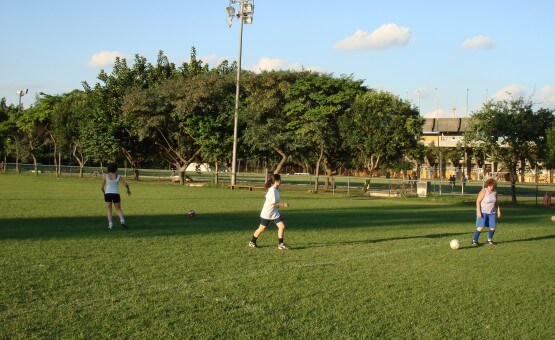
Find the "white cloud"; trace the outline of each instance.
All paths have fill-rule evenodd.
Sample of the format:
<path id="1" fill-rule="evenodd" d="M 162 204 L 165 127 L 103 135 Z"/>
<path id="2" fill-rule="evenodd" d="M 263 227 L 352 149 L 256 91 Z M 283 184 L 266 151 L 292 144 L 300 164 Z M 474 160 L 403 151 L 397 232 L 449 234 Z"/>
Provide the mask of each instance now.
<path id="1" fill-rule="evenodd" d="M 481 35 L 466 39 L 461 45 L 461 47 L 471 49 L 489 49 L 493 47 L 493 40 L 489 37 Z"/>
<path id="2" fill-rule="evenodd" d="M 528 90 L 522 86 L 518 84 L 512 84 L 504 87 L 500 90 L 495 93 L 490 99 L 494 101 L 510 101 L 521 97 L 526 100 L 530 100 L 539 107 L 547 108 L 551 109 L 555 109 L 555 86 L 546 85 L 538 91 L 531 94 L 530 95 Z"/>
<path id="3" fill-rule="evenodd" d="M 303 65 L 299 63 L 290 63 L 286 60 L 263 57 L 263 58 L 259 59 L 258 63 L 247 69 L 249 69 L 255 72 L 267 71 L 276 70 L 291 70 L 295 71 L 306 70 L 320 72 L 324 72 L 323 69 L 317 66 L 309 67 L 303 67 Z"/>
<path id="4" fill-rule="evenodd" d="M 116 51 L 102 51 L 95 54 L 91 57 L 87 63 L 88 67 L 104 67 L 111 66 L 114 64 L 116 57 L 124 58 L 129 59 L 129 58 L 120 52 Z"/>
<path id="5" fill-rule="evenodd" d="M 495 101 L 502 101 L 504 100 L 509 101 L 517 98 L 522 97 L 526 98 L 527 94 L 527 92 L 526 88 L 525 88 L 520 85 L 516 84 L 512 84 L 504 87 L 493 95 L 493 97 L 488 99 L 492 99 Z"/>
<path id="6" fill-rule="evenodd" d="M 538 93 L 536 94 L 535 98 L 538 103 L 539 106 L 542 107 L 546 108 L 555 109 L 555 86 L 544 86 L 544 87 L 540 89 Z"/>
<path id="7" fill-rule="evenodd" d="M 223 60 L 226 60 L 224 58 L 218 57 L 215 55 L 206 55 L 208 56 L 204 56 L 197 58 L 201 60 L 202 60 L 204 64 L 209 64 L 211 68 L 218 66 Z"/>
<path id="8" fill-rule="evenodd" d="M 338 49 L 347 50 L 384 50 L 400 46 L 406 46 L 411 38 L 411 33 L 410 29 L 391 23 L 389 24 L 385 24 L 376 29 L 372 33 L 359 29 L 351 36 L 339 41 L 334 44 L 334 48 Z"/>

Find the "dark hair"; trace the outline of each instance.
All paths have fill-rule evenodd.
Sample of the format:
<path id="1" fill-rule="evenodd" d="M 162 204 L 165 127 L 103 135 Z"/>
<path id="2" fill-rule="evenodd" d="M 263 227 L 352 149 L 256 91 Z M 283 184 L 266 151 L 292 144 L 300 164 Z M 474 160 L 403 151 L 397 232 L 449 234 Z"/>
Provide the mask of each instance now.
<path id="1" fill-rule="evenodd" d="M 107 171 L 111 173 L 115 173 L 118 169 L 118 167 L 116 163 L 109 163 L 107 167 Z"/>
<path id="2" fill-rule="evenodd" d="M 276 181 L 281 181 L 281 176 L 278 174 L 274 174 L 273 172 L 269 172 L 267 175 L 265 186 L 266 189 L 270 188 L 275 182 Z"/>

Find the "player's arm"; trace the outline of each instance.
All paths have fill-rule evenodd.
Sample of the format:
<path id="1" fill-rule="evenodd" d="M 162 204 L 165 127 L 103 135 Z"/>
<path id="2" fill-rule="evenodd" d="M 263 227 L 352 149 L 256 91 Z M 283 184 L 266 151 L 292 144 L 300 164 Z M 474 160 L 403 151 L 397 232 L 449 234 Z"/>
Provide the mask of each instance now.
<path id="1" fill-rule="evenodd" d="M 106 181 L 105 177 L 106 175 L 105 173 L 102 177 L 101 190 L 104 194 L 105 192 L 105 187 Z"/>
<path id="2" fill-rule="evenodd" d="M 289 204 L 286 202 L 277 202 L 273 204 L 275 205 L 273 206 L 280 207 L 289 207 Z"/>
<path id="3" fill-rule="evenodd" d="M 476 212 L 478 217 L 482 217 L 481 210 L 481 201 L 484 199 L 485 195 L 485 190 L 481 190 L 476 201 Z"/>
<path id="4" fill-rule="evenodd" d="M 496 198 L 497 213 L 499 219 L 501 216 L 501 211 L 499 203 L 497 199 Z"/>
<path id="5" fill-rule="evenodd" d="M 130 187 L 129 187 L 128 183 L 124 180 L 122 176 L 119 176 L 119 181 L 123 184 L 124 184 L 127 190 L 127 194 L 130 195 L 131 195 Z"/>

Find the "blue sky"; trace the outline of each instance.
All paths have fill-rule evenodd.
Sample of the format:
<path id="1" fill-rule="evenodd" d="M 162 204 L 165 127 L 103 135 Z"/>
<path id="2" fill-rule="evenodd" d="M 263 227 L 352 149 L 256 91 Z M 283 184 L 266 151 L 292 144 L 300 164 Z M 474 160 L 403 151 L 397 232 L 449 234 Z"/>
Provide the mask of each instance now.
<path id="1" fill-rule="evenodd" d="M 462 117 L 478 108 L 487 99 L 509 99 L 508 95 L 529 97 L 543 107 L 555 108 L 555 3 L 551 0 L 430 1 L 394 0 L 386 1 L 354 0 L 332 1 L 256 0 L 253 24 L 244 26 L 242 66 L 247 69 L 312 69 L 336 75 L 347 74 L 363 80 L 371 88 L 389 91 L 420 106 L 422 117 Z M 178 65 L 188 60 L 191 47 L 196 47 L 198 57 L 214 67 L 223 59 L 236 60 L 238 56 L 239 23 L 235 20 L 231 28 L 226 24 L 228 0 L 178 1 L 114 0 L 110 1 L 42 0 L 12 1 L 0 0 L 0 96 L 16 104 L 19 98 L 15 91 L 28 88 L 30 92 L 21 99 L 25 107 L 31 106 L 39 92 L 58 94 L 82 88 L 81 82 L 86 81 L 93 86 L 100 69 L 110 72 L 114 55 L 125 56 L 131 63 L 136 53 L 154 63 L 159 50 L 163 50 L 170 60 Z"/>

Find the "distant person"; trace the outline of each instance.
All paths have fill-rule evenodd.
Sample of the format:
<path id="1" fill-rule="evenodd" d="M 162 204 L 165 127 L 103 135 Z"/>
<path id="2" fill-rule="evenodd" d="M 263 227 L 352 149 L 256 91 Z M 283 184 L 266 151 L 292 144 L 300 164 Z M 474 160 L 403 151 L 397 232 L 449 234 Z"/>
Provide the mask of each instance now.
<path id="1" fill-rule="evenodd" d="M 268 173 L 265 186 L 268 190 L 265 196 L 265 201 L 260 216 L 261 219 L 259 227 L 255 231 L 249 244 L 250 248 L 256 248 L 258 247 L 256 243 L 258 238 L 272 220 L 278 229 L 278 249 L 284 250 L 289 248 L 284 244 L 284 235 L 285 225 L 279 211 L 279 207 L 289 207 L 288 203 L 280 201 L 280 194 L 279 189 L 281 182 L 281 178 L 279 174 Z"/>
<path id="2" fill-rule="evenodd" d="M 493 241 L 493 237 L 496 229 L 497 219 L 501 217 L 501 210 L 498 202 L 496 189 L 497 183 L 496 179 L 490 178 L 485 182 L 484 189 L 481 190 L 476 201 L 476 215 L 477 213 L 476 230 L 472 242 L 472 246 L 481 246 L 478 242 L 480 234 L 485 227 L 489 228 L 488 240 L 486 241 L 491 245 L 496 245 Z"/>
<path id="3" fill-rule="evenodd" d="M 468 179 L 466 175 L 464 177 L 463 175 L 462 182 L 462 186 L 465 187 Z"/>
<path id="4" fill-rule="evenodd" d="M 112 216 L 112 203 L 115 205 L 116 211 L 120 219 L 121 226 L 124 228 L 128 228 L 125 221 L 121 207 L 121 199 L 119 191 L 119 182 L 123 183 L 127 189 L 127 194 L 131 196 L 131 192 L 128 184 L 117 172 L 118 166 L 114 163 L 110 163 L 107 168 L 108 173 L 103 175 L 101 189 L 104 194 L 104 199 L 107 211 L 108 228 L 111 229 L 113 228 Z"/>

